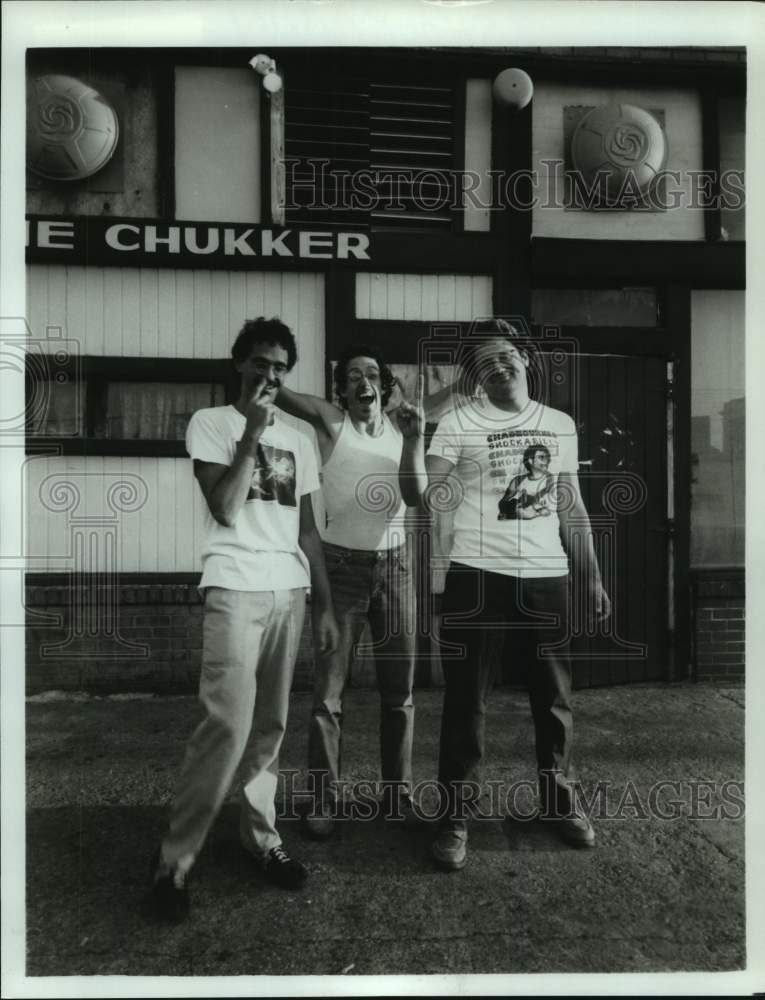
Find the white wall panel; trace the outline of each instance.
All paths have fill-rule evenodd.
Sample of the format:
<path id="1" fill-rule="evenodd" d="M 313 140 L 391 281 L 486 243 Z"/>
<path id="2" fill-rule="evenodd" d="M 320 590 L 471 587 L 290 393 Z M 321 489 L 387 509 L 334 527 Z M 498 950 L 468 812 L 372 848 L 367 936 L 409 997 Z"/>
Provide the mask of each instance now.
<path id="1" fill-rule="evenodd" d="M 356 317 L 362 319 L 436 321 L 467 321 L 492 314 L 492 284 L 490 276 L 444 274 L 434 275 L 370 273 L 363 272 L 356 275 Z"/>
<path id="2" fill-rule="evenodd" d="M 317 359 L 321 374 L 313 380 L 311 391 L 323 391 L 324 337 L 324 276 L 314 272 L 247 272 L 171 269 L 98 268 L 33 265 L 29 269 L 28 318 L 34 337 L 44 339 L 47 326 L 61 328 L 63 336 L 77 339 L 82 354 L 116 356 L 210 358 L 228 357 L 234 339 L 245 318 L 280 316 L 293 330 L 298 340 L 300 375 L 310 357 L 310 373 L 315 376 Z M 48 350 L 55 350 L 57 345 L 52 340 Z"/>
<path id="3" fill-rule="evenodd" d="M 260 222 L 260 80 L 249 67 L 239 68 L 180 66 L 175 70 L 175 165 L 176 217 L 180 219 L 244 222 Z"/>
<path id="4" fill-rule="evenodd" d="M 533 235 L 547 237 L 636 240 L 681 239 L 703 240 L 704 236 L 703 212 L 698 208 L 680 207 L 659 211 L 604 212 L 567 209 L 563 203 L 563 167 L 554 183 L 549 185 L 542 182 L 552 171 L 543 167 L 542 161 L 552 160 L 563 162 L 565 157 L 564 108 L 568 106 L 598 106 L 604 104 L 630 103 L 647 109 L 662 109 L 668 146 L 667 171 L 680 171 L 681 184 L 672 183 L 673 190 L 682 190 L 687 202 L 691 200 L 692 181 L 687 171 L 702 169 L 702 138 L 700 97 L 696 91 L 652 88 L 628 89 L 542 83 L 535 86 L 532 131 L 532 170 L 537 172 L 540 179 L 535 191 L 539 202 L 533 209 Z"/>
<path id="5" fill-rule="evenodd" d="M 189 270 L 96 268 L 32 265 L 28 271 L 28 316 L 33 336 L 44 340 L 47 327 L 61 327 L 61 336 L 77 339 L 81 354 L 120 356 L 226 358 L 243 320 L 261 315 L 281 317 L 297 336 L 299 360 L 288 381 L 296 390 L 324 396 L 325 387 L 324 278 L 315 272 L 269 273 Z M 30 457 L 25 485 L 29 567 L 39 572 L 71 569 L 72 517 L 100 518 L 111 513 L 107 499 L 109 487 L 125 477 L 137 476 L 147 491 L 146 505 L 136 512 L 119 514 L 121 572 L 193 572 L 199 570 L 203 501 L 188 458 Z M 74 513 L 58 512 L 39 498 L 38 490 L 49 474 L 57 476 L 52 482 L 71 482 L 80 494 L 80 506 Z M 285 416 L 285 420 L 312 438 L 314 434 L 306 424 Z M 49 336 L 47 350 L 54 351 L 58 344 Z"/>
<path id="6" fill-rule="evenodd" d="M 26 468 L 27 553 L 29 569 L 36 571 L 102 571 L 106 569 L 104 539 L 115 530 L 118 544 L 117 572 L 194 572 L 199 570 L 203 532 L 202 509 L 190 461 L 186 459 L 107 457 L 57 457 L 42 456 L 29 459 Z M 145 492 L 145 503 L 135 511 L 113 511 L 109 501 L 110 492 L 118 488 L 121 482 Z M 74 510 L 57 511 L 52 499 L 53 491 L 67 486 L 80 497 Z M 85 555 L 86 565 L 79 565 L 72 543 L 75 531 L 83 532 L 89 541 Z"/>

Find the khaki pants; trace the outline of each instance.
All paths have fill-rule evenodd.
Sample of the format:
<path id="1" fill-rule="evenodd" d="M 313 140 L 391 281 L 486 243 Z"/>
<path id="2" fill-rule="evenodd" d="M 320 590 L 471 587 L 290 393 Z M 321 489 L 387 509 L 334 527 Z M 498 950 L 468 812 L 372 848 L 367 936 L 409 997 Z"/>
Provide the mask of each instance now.
<path id="1" fill-rule="evenodd" d="M 199 697 L 206 715 L 189 741 L 166 837 L 162 845 L 162 859 L 169 868 L 190 869 L 241 765 L 241 808 L 240 831 L 244 847 L 259 858 L 282 841 L 275 827 L 275 797 L 278 775 L 278 756 L 286 726 L 290 691 L 305 609 L 305 589 L 245 592 L 213 587 L 206 590 L 203 632 L 203 656 Z"/>

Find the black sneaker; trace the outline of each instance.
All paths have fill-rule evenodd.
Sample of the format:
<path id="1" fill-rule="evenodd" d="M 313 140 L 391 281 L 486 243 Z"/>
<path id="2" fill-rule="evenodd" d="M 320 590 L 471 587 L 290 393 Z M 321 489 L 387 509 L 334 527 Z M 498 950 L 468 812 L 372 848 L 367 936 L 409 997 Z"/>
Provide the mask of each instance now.
<path id="1" fill-rule="evenodd" d="M 291 858 L 281 846 L 276 846 L 269 851 L 262 863 L 262 870 L 267 879 L 274 884 L 283 888 L 292 889 L 301 887 L 306 880 L 308 874 L 304 866 L 299 862 Z"/>
<path id="2" fill-rule="evenodd" d="M 161 853 L 159 849 L 154 856 L 151 865 L 152 895 L 153 911 L 156 917 L 167 922 L 178 923 L 186 919 L 189 915 L 190 905 L 185 873 L 168 868 L 161 860 Z"/>

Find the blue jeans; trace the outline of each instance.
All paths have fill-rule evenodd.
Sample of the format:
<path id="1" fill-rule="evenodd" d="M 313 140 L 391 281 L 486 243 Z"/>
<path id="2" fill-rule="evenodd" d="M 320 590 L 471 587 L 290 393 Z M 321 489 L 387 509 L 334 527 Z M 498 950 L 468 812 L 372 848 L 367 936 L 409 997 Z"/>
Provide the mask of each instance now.
<path id="1" fill-rule="evenodd" d="M 439 769 L 442 814 L 452 826 L 463 828 L 470 812 L 466 784 L 479 782 L 484 750 L 486 706 L 501 656 L 523 657 L 534 728 L 543 810 L 569 812 L 571 804 L 573 718 L 571 706 L 571 673 L 569 653 L 569 622 L 568 576 L 522 579 L 452 563 L 448 572 L 443 601 L 441 640 L 463 650 L 442 651 L 445 690 L 440 742 Z"/>
<path id="2" fill-rule="evenodd" d="M 309 773 L 317 799 L 329 803 L 334 797 L 331 782 L 339 781 L 341 764 L 343 695 L 348 675 L 364 626 L 368 622 L 371 630 L 378 688 L 381 702 L 380 729 L 381 774 L 383 782 L 399 783 L 404 791 L 411 789 L 411 759 L 414 717 L 412 690 L 415 664 L 416 618 L 414 587 L 406 547 L 378 552 L 348 549 L 324 542 L 324 552 L 340 636 L 337 651 L 327 656 L 316 653 L 313 709 L 309 733 Z"/>

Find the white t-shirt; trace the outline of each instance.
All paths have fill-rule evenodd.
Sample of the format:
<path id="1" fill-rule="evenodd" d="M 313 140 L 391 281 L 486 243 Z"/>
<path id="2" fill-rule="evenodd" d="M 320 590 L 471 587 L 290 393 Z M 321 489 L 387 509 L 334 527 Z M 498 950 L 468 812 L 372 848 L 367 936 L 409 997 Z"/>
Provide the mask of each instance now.
<path id="1" fill-rule="evenodd" d="M 387 416 L 383 415 L 381 435 L 373 437 L 356 429 L 347 412 L 332 453 L 322 469 L 322 487 L 328 522 L 322 536 L 324 541 L 350 549 L 383 551 L 403 545 L 406 539 L 405 530 L 406 507 L 400 492 L 399 473 L 404 437 Z"/>
<path id="2" fill-rule="evenodd" d="M 226 527 L 214 520 L 205 502 L 206 543 L 203 550 L 201 588 L 212 586 L 245 591 L 281 590 L 308 587 L 310 583 L 309 563 L 298 545 L 300 498 L 319 489 L 318 472 L 313 447 L 304 435 L 277 418 L 262 434 L 257 450 L 257 459 L 248 495 L 232 527 Z M 199 410 L 191 417 L 186 434 L 186 448 L 192 459 L 229 466 L 233 464 L 237 445 L 245 429 L 247 419 L 232 405 Z"/>
<path id="3" fill-rule="evenodd" d="M 555 492 L 559 472 L 577 474 L 578 465 L 576 426 L 569 415 L 531 400 L 520 414 L 507 413 L 483 399 L 473 400 L 447 413 L 438 425 L 428 452 L 455 464 L 453 490 L 447 485 L 434 499 L 435 505 L 454 508 L 453 538 L 450 557 L 454 561 L 496 573 L 533 578 L 567 575 L 568 560 L 560 539 Z M 530 469 L 535 451 L 543 468 Z"/>

